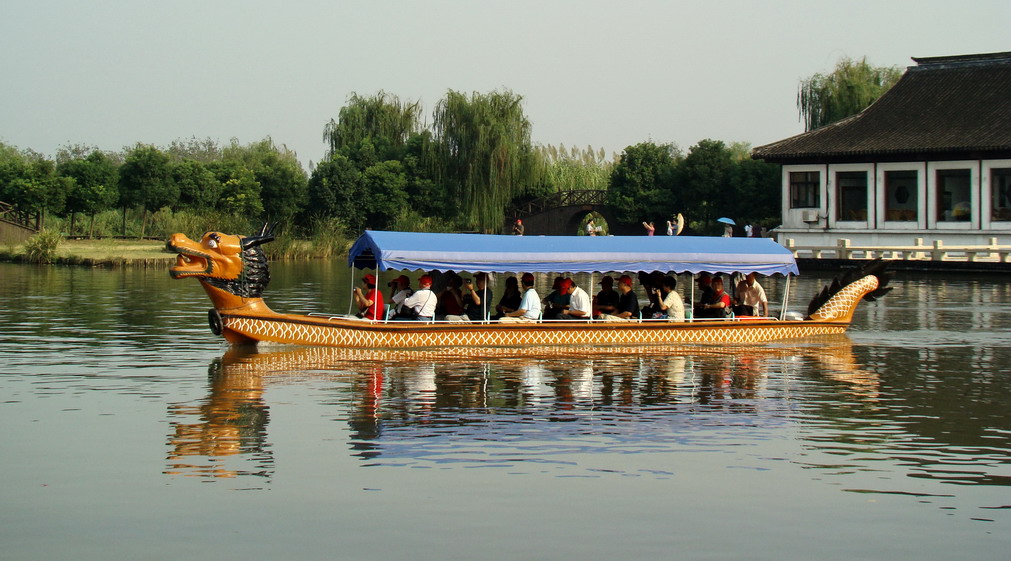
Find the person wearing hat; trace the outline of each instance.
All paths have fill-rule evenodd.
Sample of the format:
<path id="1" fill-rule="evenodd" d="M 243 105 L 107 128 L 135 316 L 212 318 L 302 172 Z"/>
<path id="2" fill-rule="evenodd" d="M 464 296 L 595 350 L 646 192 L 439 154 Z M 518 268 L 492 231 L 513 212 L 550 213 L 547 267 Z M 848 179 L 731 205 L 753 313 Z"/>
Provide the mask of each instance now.
<path id="1" fill-rule="evenodd" d="M 505 315 L 499 321 L 506 322 L 532 322 L 540 319 L 541 309 L 540 299 L 533 287 L 536 279 L 532 273 L 524 273 L 521 278 L 521 282 L 523 289 L 523 295 L 518 309 Z"/>
<path id="2" fill-rule="evenodd" d="M 359 287 L 354 288 L 353 294 L 356 304 L 359 308 L 358 318 L 376 321 L 383 319 L 385 310 L 382 293 L 376 289 L 376 277 L 372 274 L 364 274 L 362 281 L 366 288 L 365 292 Z"/>
<path id="3" fill-rule="evenodd" d="M 563 294 L 569 297 L 569 303 L 567 307 L 562 310 L 559 317 L 562 319 L 587 319 L 591 317 L 592 311 L 592 304 L 589 295 L 575 284 L 571 279 L 564 279 L 561 283 L 561 290 Z"/>
<path id="4" fill-rule="evenodd" d="M 570 298 L 561 289 L 561 284 L 566 278 L 559 276 L 554 279 L 552 290 L 542 301 L 543 319 L 557 319 L 563 310 L 568 307 Z"/>
<path id="5" fill-rule="evenodd" d="M 601 318 L 609 321 L 636 321 L 640 319 L 638 299 L 632 287 L 633 282 L 631 277 L 627 275 L 622 275 L 618 281 L 619 301 L 614 314 L 604 314 Z"/>
<path id="6" fill-rule="evenodd" d="M 614 279 L 610 276 L 604 276 L 600 282 L 602 289 L 597 293 L 595 301 L 595 306 L 599 314 L 613 314 L 617 308 L 620 294 L 613 289 Z"/>
<path id="7" fill-rule="evenodd" d="M 476 273 L 473 282 L 469 280 L 465 281 L 463 289 L 464 291 L 464 303 L 465 313 L 468 318 L 473 321 L 483 321 L 489 318 L 490 306 L 493 297 L 492 290 L 487 287 L 487 275 L 484 273 Z"/>
<path id="8" fill-rule="evenodd" d="M 521 219 L 517 219 L 513 227 L 513 233 L 519 236 L 523 236 L 525 229 Z"/>
<path id="9" fill-rule="evenodd" d="M 432 284 L 432 278 L 428 275 L 422 275 L 418 280 L 419 289 L 410 296 L 405 299 L 403 303 L 403 312 L 397 319 L 407 319 L 425 321 L 431 321 L 434 317 L 438 300 L 431 288 Z"/>

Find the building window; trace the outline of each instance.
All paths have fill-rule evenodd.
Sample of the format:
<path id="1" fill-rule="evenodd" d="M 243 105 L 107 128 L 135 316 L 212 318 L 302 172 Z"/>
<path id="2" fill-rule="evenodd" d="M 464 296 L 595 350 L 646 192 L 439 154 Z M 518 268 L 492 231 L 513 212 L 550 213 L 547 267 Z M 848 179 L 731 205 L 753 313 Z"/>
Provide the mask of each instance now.
<path id="1" fill-rule="evenodd" d="M 914 170 L 902 170 L 900 171 L 888 171 L 884 172 L 886 198 L 885 205 L 885 220 L 890 221 L 918 221 L 918 172 Z"/>
<path id="2" fill-rule="evenodd" d="M 991 221 L 1011 221 L 1011 168 L 994 168 L 990 170 L 991 183 L 992 211 Z"/>
<path id="3" fill-rule="evenodd" d="M 956 222 L 969 221 L 971 214 L 971 201 L 970 190 L 971 172 L 967 169 L 949 169 L 936 171 L 937 218 L 938 222 Z"/>
<path id="4" fill-rule="evenodd" d="M 860 171 L 852 172 L 837 172 L 836 177 L 837 200 L 838 202 L 836 219 L 840 221 L 866 221 L 868 204 L 868 185 L 867 172 Z"/>
<path id="5" fill-rule="evenodd" d="M 812 172 L 790 172 L 789 178 L 790 184 L 791 208 L 816 208 L 820 206 L 820 200 L 819 196 L 820 188 L 820 172 L 814 171 Z"/>

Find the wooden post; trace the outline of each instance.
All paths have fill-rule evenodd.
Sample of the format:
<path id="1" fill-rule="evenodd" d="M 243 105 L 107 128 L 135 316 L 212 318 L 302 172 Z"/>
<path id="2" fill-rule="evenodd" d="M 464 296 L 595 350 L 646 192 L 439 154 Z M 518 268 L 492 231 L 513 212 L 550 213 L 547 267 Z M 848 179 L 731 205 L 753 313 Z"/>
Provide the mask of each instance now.
<path id="1" fill-rule="evenodd" d="M 935 240 L 933 244 L 932 256 L 932 260 L 937 261 L 944 261 L 945 250 L 943 248 L 943 240 Z"/>

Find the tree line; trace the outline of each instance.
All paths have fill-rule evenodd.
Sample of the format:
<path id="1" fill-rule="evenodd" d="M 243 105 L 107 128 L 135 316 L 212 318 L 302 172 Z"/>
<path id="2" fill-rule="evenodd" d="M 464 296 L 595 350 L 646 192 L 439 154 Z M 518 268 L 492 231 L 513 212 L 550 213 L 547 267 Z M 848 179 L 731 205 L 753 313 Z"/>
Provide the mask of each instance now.
<path id="1" fill-rule="evenodd" d="M 83 146 L 62 147 L 53 161 L 32 150 L 22 150 L 0 143 L 0 199 L 14 205 L 22 212 L 66 219 L 63 230 L 67 234 L 95 234 L 95 217 L 112 212 L 120 214 L 119 231 L 105 223 L 99 234 L 164 235 L 164 231 L 150 232 L 149 226 L 152 216 L 177 213 L 202 216 L 212 220 L 224 217 L 245 216 L 259 219 L 265 216 L 290 217 L 296 215 L 304 204 L 307 176 L 292 151 L 276 146 L 269 138 L 243 146 L 236 141 L 223 148 L 208 140 L 177 141 L 165 149 L 140 143 L 119 153 Z M 78 225 L 78 217 L 88 218 L 88 226 Z"/>
<path id="2" fill-rule="evenodd" d="M 614 168 L 608 188 L 608 201 L 616 219 L 629 224 L 652 220 L 662 232 L 667 221 L 679 213 L 685 217 L 690 231 L 712 235 L 723 228 L 715 221 L 721 217 L 730 217 L 740 224 L 747 223 L 769 227 L 777 225 L 781 215 L 780 166 L 749 158 L 750 146 L 736 142 L 729 146 L 721 141 L 705 139 L 692 146 L 686 155 L 673 144 L 642 143 L 626 148 Z"/>
<path id="3" fill-rule="evenodd" d="M 192 232 L 230 227 L 247 229 L 259 221 L 278 222 L 296 236 L 311 236 L 318 228 L 337 228 L 351 238 L 364 229 L 500 232 L 509 207 L 558 191 L 572 189 L 606 189 L 617 216 L 633 223 L 678 211 L 705 223 L 713 212 L 773 222 L 778 214 L 778 168 L 747 159 L 747 145 L 726 146 L 721 142 L 704 140 L 683 156 L 675 146 L 644 143 L 629 147 L 615 158 L 591 147 L 535 146 L 530 139 L 531 125 L 521 109 L 521 97 L 510 92 L 462 94 L 452 91 L 436 106 L 431 128 L 421 127 L 421 106 L 384 92 L 371 96 L 352 95 L 337 117 L 322 127 L 327 150 L 323 160 L 306 172 L 293 152 L 267 138 L 244 146 L 234 140 L 224 148 L 209 140 L 177 141 L 165 148 L 139 143 L 118 153 L 82 146 L 62 147 L 54 158 L 0 143 L 0 198 L 24 211 L 49 216 L 66 235 L 163 235 L 187 226 Z"/>
<path id="4" fill-rule="evenodd" d="M 224 147 L 194 138 L 163 148 L 139 144 L 116 153 L 78 146 L 62 148 L 55 159 L 0 143 L 0 201 L 11 203 L 21 212 L 54 218 L 65 233 L 95 233 L 97 216 L 101 234 L 165 236 L 169 229 L 199 232 L 208 228 L 245 230 L 264 220 L 278 222 L 294 236 L 308 236 L 321 229 L 340 229 L 346 237 L 356 237 L 363 228 L 412 230 L 501 231 L 508 208 L 557 191 L 571 189 L 606 189 L 616 219 L 629 223 L 651 220 L 660 223 L 680 211 L 697 231 L 715 233 L 715 219 L 724 215 L 755 224 L 774 225 L 780 217 L 779 167 L 749 159 L 749 145 L 704 139 L 684 153 L 674 145 L 647 142 L 628 147 L 620 155 L 609 157 L 602 150 L 536 146 L 531 141 L 531 123 L 522 109 L 522 97 L 508 90 L 466 94 L 450 90 L 435 106 L 430 126 L 423 126 L 423 106 L 382 91 L 370 96 L 351 95 L 336 117 L 324 125 L 325 157 L 306 171 L 292 152 L 268 138 L 245 146 L 235 141 Z M 899 69 L 871 67 L 867 62 L 842 59 L 831 74 L 817 74 L 801 82 L 796 106 L 808 130 L 860 111 L 891 87 L 901 75 Z"/>
<path id="5" fill-rule="evenodd" d="M 507 90 L 466 94 L 450 90 L 435 106 L 430 126 L 422 126 L 423 107 L 383 91 L 371 96 L 351 95 L 336 117 L 324 125 L 325 158 L 306 172 L 294 153 L 269 138 L 243 146 L 234 140 L 224 148 L 209 140 L 176 141 L 164 148 L 139 143 L 115 153 L 82 146 L 61 147 L 54 159 L 0 142 L 0 199 L 22 211 L 56 219 L 64 234 L 96 233 L 96 217 L 101 217 L 98 234 L 165 235 L 172 229 L 199 233 L 206 229 L 245 230 L 262 221 L 277 222 L 297 236 L 310 236 L 320 229 L 337 230 L 352 238 L 364 229 L 500 232 L 509 207 L 564 189 L 606 189 L 615 219 L 633 225 L 645 220 L 662 223 L 677 213 L 685 214 L 693 231 L 716 233 L 716 217 L 729 216 L 741 222 L 774 226 L 781 216 L 780 167 L 750 159 L 748 144 L 703 139 L 684 153 L 677 145 L 646 142 L 626 147 L 620 155 L 609 157 L 601 150 L 533 145 L 530 122 L 522 110 L 522 97 Z M 865 61 L 842 60 L 830 75 L 817 74 L 799 84 L 797 108 L 808 130 L 862 110 L 891 86 L 901 74 L 894 68 L 874 68 Z"/>

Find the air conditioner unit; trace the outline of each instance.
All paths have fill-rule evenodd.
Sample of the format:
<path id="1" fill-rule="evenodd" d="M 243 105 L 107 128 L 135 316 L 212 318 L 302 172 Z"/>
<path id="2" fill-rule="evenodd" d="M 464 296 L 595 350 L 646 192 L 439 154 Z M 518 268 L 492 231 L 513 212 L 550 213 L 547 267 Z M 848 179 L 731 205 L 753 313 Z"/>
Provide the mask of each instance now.
<path id="1" fill-rule="evenodd" d="M 818 210 L 804 210 L 801 217 L 804 222 L 811 223 L 815 223 L 819 221 L 819 214 Z"/>

